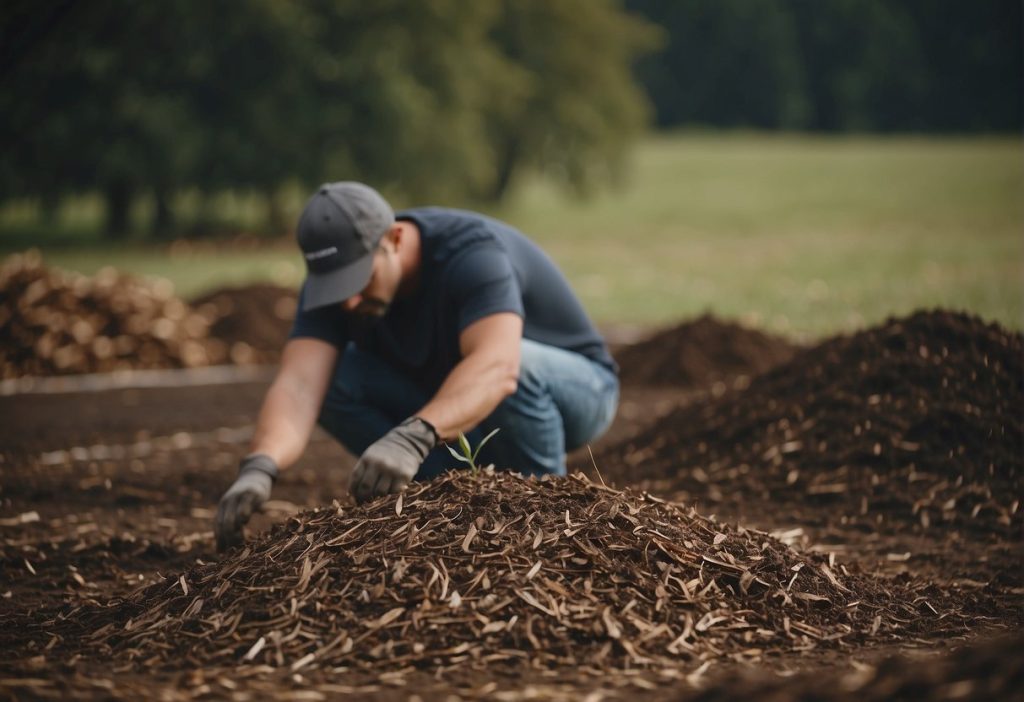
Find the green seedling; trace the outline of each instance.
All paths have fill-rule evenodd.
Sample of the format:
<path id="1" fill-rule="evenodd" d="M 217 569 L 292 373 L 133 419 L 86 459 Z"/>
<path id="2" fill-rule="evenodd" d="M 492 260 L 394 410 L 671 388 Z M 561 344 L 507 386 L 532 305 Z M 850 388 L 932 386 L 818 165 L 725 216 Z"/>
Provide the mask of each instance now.
<path id="1" fill-rule="evenodd" d="M 474 451 L 464 433 L 460 432 L 458 436 L 458 445 L 461 453 L 451 446 L 447 447 L 452 456 L 457 460 L 468 464 L 473 474 L 476 475 L 479 471 L 479 467 L 475 462 L 480 451 L 490 438 L 491 438 L 500 430 L 496 428 L 481 440 Z"/>

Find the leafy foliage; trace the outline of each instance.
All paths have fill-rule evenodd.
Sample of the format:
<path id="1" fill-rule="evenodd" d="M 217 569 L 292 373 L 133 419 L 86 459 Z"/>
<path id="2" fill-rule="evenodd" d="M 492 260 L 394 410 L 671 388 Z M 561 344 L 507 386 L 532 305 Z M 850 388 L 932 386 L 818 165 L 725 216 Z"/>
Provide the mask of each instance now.
<path id="1" fill-rule="evenodd" d="M 665 28 L 668 38 L 662 51 L 641 61 L 637 71 L 655 106 L 659 125 L 691 123 L 837 131 L 967 131 L 1019 131 L 1022 121 L 1021 85 L 1024 80 L 1021 43 L 1022 6 L 1019 0 L 968 2 L 958 0 L 667 0 L 627 0 L 626 7 Z"/>
<path id="2" fill-rule="evenodd" d="M 187 187 L 210 193 L 228 187 L 273 195 L 284 184 L 298 181 L 308 188 L 325 180 L 360 179 L 408 200 L 503 196 L 514 172 L 539 168 L 577 190 L 620 168 L 625 147 L 644 125 L 644 95 L 631 83 L 630 62 L 650 44 L 651 26 L 622 12 L 612 0 L 523 1 L 385 0 L 373 3 L 317 0 L 283 3 L 272 0 L 185 0 L 167 5 L 118 0 L 51 4 L 42 11 L 34 3 L 12 0 L 0 12 L 5 70 L 0 105 L 5 158 L 0 170 L 0 197 L 32 195 L 55 199 L 66 193 L 97 189 L 105 193 L 112 234 L 125 230 L 127 209 L 138 194 L 151 191 L 165 211 L 170 194 Z"/>

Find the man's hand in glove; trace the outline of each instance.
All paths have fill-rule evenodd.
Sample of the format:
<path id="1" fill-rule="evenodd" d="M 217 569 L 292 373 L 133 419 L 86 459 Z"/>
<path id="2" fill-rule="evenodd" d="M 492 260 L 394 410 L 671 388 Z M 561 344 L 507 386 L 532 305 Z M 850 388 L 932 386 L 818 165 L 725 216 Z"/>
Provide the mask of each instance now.
<path id="1" fill-rule="evenodd" d="M 253 512 L 269 499 L 272 487 L 278 475 L 278 469 L 275 461 L 265 454 L 252 454 L 242 460 L 236 480 L 220 500 L 215 520 L 215 529 L 218 551 L 222 552 L 243 542 L 242 530 Z"/>
<path id="2" fill-rule="evenodd" d="M 350 484 L 350 490 L 357 501 L 362 502 L 382 495 L 399 492 L 412 480 L 429 451 L 438 444 L 438 435 L 431 424 L 419 417 L 410 417 L 367 448 L 355 467 Z"/>

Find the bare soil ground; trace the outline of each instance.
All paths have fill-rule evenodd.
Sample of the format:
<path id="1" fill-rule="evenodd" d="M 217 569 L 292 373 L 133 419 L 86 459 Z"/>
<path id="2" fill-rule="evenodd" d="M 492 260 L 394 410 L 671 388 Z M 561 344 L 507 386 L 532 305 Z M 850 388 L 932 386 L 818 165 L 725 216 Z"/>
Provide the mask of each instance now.
<path id="1" fill-rule="evenodd" d="M 570 457 L 570 467 L 589 476 L 537 483 L 499 475 L 451 475 L 358 508 L 345 496 L 353 458 L 319 433 L 300 462 L 277 483 L 273 499 L 251 523 L 249 548 L 220 556 L 213 551 L 212 514 L 246 447 L 265 382 L 0 397 L 0 695 L 17 699 L 365 698 L 370 699 L 620 699 L 642 694 L 649 699 L 1012 699 L 1024 695 L 1020 630 L 1024 601 L 1021 517 L 1021 337 L 967 316 L 931 312 L 804 350 L 773 368 L 715 370 L 714 379 L 625 385 L 617 422 L 599 443 Z M 743 348 L 750 335 L 723 322 L 718 344 Z M 679 327 L 663 343 L 694 343 Z"/>

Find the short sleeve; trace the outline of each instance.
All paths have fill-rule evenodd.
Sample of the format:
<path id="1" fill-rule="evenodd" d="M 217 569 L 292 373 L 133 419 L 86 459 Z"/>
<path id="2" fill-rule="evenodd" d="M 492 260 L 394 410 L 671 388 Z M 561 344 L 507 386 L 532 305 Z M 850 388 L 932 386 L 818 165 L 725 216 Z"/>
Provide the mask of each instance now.
<path id="1" fill-rule="evenodd" d="M 343 349 L 349 340 L 349 334 L 345 317 L 339 306 L 323 307 L 306 311 L 302 310 L 305 289 L 300 292 L 295 319 L 288 339 L 301 338 L 316 338 L 335 345 L 338 349 Z"/>
<path id="2" fill-rule="evenodd" d="M 453 264 L 449 276 L 449 303 L 455 306 L 458 332 L 460 333 L 475 322 L 492 314 L 510 312 L 524 318 L 524 311 L 520 287 L 507 253 L 497 246 L 479 245 L 460 255 Z"/>

